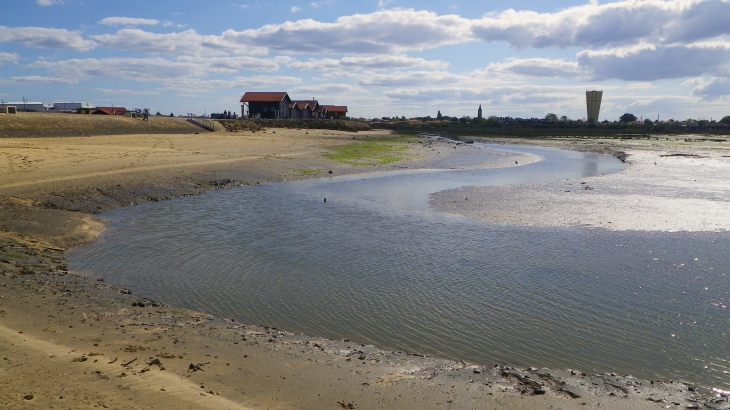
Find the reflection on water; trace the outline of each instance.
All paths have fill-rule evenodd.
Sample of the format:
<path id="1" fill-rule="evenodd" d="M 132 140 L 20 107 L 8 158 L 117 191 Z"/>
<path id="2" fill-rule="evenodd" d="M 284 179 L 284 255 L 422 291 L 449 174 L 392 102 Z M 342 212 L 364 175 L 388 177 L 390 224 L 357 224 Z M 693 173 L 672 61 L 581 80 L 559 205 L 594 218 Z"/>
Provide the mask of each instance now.
<path id="1" fill-rule="evenodd" d="M 613 232 L 575 228 L 504 227 L 475 222 L 459 216 L 435 213 L 428 206 L 427 194 L 464 185 L 497 185 L 544 182 L 621 170 L 620 162 L 597 155 L 528 148 L 513 148 L 542 155 L 544 162 L 507 169 L 431 172 L 414 171 L 339 178 L 234 189 L 111 212 L 104 216 L 114 220 L 98 243 L 69 253 L 70 267 L 98 275 L 141 294 L 175 304 L 250 323 L 261 323 L 307 334 L 350 339 L 397 350 L 414 351 L 477 362 L 576 368 L 590 372 L 614 372 L 648 378 L 681 379 L 727 389 L 730 385 L 728 357 L 728 234 Z"/>

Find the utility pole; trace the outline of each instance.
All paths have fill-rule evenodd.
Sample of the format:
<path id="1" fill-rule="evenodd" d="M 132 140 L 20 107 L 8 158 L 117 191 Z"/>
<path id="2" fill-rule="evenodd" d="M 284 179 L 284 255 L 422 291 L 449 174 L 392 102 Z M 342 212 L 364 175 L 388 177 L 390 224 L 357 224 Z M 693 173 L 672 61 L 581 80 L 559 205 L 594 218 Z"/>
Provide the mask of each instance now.
<path id="1" fill-rule="evenodd" d="M 23 111 L 27 110 L 26 109 L 26 101 L 27 101 L 25 97 L 23 95 Z"/>

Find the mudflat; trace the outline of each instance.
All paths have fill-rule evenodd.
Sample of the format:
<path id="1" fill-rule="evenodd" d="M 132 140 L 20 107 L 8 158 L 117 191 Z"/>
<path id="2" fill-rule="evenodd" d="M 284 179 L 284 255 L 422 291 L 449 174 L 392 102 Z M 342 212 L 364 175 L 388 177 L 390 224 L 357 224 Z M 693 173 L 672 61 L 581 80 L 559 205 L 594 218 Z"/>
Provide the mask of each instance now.
<path id="1" fill-rule="evenodd" d="M 68 272 L 63 251 L 94 239 L 105 225 L 95 214 L 118 207 L 201 193 L 211 189 L 386 169 L 438 167 L 452 158 L 468 158 L 474 153 L 471 147 L 436 141 L 408 141 L 403 160 L 389 164 L 354 167 L 323 158 L 329 147 L 387 134 L 375 131 L 356 134 L 332 131 L 270 129 L 258 132 L 218 132 L 76 136 L 60 138 L 0 138 L 0 384 L 0 405 L 7 408 L 268 408 L 272 409 L 315 408 L 566 408 L 680 408 L 706 404 L 728 409 L 727 397 L 679 382 L 638 380 L 624 375 L 591 375 L 568 369 L 520 369 L 492 364 L 460 362 L 430 357 L 414 352 L 391 352 L 345 340 L 320 339 L 176 308 L 135 296 L 126 289 Z M 537 160 L 528 155 L 511 154 L 489 163 L 472 162 L 470 166 L 505 166 Z M 644 164 L 639 148 L 630 169 Z M 572 148 L 571 141 L 554 143 Z M 618 189 L 605 194 L 622 195 Z M 590 178 L 589 186 L 600 186 Z"/>
<path id="2" fill-rule="evenodd" d="M 530 226 L 578 226 L 619 231 L 629 230 L 677 232 L 716 232 L 730 230 L 730 177 L 730 139 L 720 138 L 709 139 L 696 136 L 663 136 L 608 140 L 562 139 L 525 140 L 509 139 L 508 144 L 527 144 L 611 154 L 623 158 L 628 164 L 628 168 L 619 173 L 589 178 L 528 186 L 494 187 L 466 187 L 440 192 L 432 196 L 431 204 L 440 211 L 461 214 L 477 220 L 500 224 Z M 469 197 L 469 202 L 455 200 L 464 196 Z"/>

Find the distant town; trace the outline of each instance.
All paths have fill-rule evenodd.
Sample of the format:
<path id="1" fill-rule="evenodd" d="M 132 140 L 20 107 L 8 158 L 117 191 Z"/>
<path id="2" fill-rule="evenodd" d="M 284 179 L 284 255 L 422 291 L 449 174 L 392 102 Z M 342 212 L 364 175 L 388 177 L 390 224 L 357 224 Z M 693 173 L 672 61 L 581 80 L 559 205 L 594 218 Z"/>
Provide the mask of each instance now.
<path id="1" fill-rule="evenodd" d="M 542 129 L 603 128 L 607 131 L 624 129 L 628 126 L 639 127 L 647 132 L 670 132 L 679 130 L 710 131 L 722 131 L 730 129 L 730 115 L 719 119 L 686 119 L 682 120 L 638 117 L 631 113 L 625 113 L 615 120 L 600 119 L 600 108 L 604 91 L 591 90 L 586 92 L 586 118 L 572 119 L 549 112 L 542 118 L 533 117 L 525 118 L 517 116 L 484 116 L 481 104 L 475 111 L 475 116 L 464 115 L 460 117 L 443 115 L 439 110 L 435 116 L 359 118 L 349 118 L 348 107 L 344 105 L 321 104 L 316 98 L 301 100 L 292 99 L 287 92 L 245 92 L 240 100 L 240 112 L 226 111 L 221 113 L 199 114 L 187 113 L 176 117 L 188 118 L 233 119 L 261 119 L 354 120 L 368 123 L 375 127 L 397 130 L 419 130 L 460 129 L 467 132 L 476 128 L 485 130 L 485 133 L 503 133 L 508 129 L 514 129 L 505 133 L 510 134 L 521 128 Z M 50 112 L 107 115 L 135 116 L 144 110 L 139 108 L 128 109 L 122 106 L 99 106 L 85 102 L 58 102 L 48 103 L 32 101 L 23 99 L 23 101 L 0 101 L 0 113 L 31 112 Z M 175 117 L 173 113 L 166 114 L 158 111 L 149 115 Z"/>

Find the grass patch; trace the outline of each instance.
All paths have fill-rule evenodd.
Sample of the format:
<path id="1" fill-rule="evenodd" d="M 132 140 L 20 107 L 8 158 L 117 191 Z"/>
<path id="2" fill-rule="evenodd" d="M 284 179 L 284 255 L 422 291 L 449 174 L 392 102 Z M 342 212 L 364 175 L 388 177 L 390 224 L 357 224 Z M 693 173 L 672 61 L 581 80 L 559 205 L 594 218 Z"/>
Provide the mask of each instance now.
<path id="1" fill-rule="evenodd" d="M 107 135 L 142 134 L 191 134 L 202 131 L 202 128 L 192 124 L 181 118 L 159 117 L 151 116 L 149 122 L 145 122 L 139 119 L 122 116 L 88 115 L 44 112 L 45 113 L 20 113 L 16 115 L 0 115 L 0 141 L 4 138 L 49 137 L 69 137 Z"/>
<path id="2" fill-rule="evenodd" d="M 371 138 L 354 142 L 346 145 L 336 146 L 327 148 L 331 152 L 325 155 L 326 158 L 353 166 L 384 165 L 400 161 L 412 157 L 406 152 L 410 149 L 408 144 L 415 141 L 416 137 L 412 136 L 402 136 L 400 137 Z"/>
<path id="3" fill-rule="evenodd" d="M 325 171 L 324 170 L 316 169 L 300 169 L 298 171 L 306 175 L 316 175 L 325 173 Z"/>
<path id="4" fill-rule="evenodd" d="M 29 256 L 27 255 L 12 253 L 6 253 L 5 256 L 11 259 L 25 259 Z"/>

